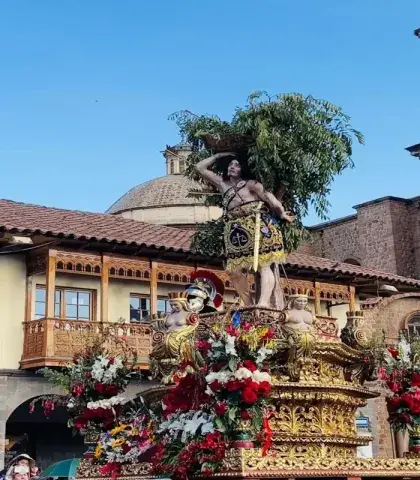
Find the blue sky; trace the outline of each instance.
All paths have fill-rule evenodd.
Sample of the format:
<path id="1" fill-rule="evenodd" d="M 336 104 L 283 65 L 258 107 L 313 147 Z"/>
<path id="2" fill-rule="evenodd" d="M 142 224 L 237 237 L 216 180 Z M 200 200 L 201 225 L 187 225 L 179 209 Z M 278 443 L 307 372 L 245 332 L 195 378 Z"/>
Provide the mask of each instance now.
<path id="1" fill-rule="evenodd" d="M 403 148 L 420 141 L 420 42 L 411 32 L 420 25 L 420 0 L 362 0 L 341 1 L 327 0 L 215 0 L 209 1 L 175 0 L 3 0 L 0 4 L 0 127 L 1 197 L 44 205 L 102 212 L 132 186 L 164 174 L 163 148 L 178 141 L 176 126 L 167 120 L 168 114 L 181 109 L 189 109 L 198 113 L 214 113 L 229 118 L 235 107 L 244 104 L 248 94 L 255 90 L 267 90 L 271 93 L 298 92 L 329 100 L 343 107 L 352 118 L 353 125 L 366 135 L 366 147 L 356 147 L 354 154 L 355 169 L 337 178 L 332 189 L 330 218 L 353 214 L 352 205 L 386 195 L 408 197 L 420 194 L 420 161 L 410 156 Z M 307 223 L 317 222 L 312 214 Z"/>

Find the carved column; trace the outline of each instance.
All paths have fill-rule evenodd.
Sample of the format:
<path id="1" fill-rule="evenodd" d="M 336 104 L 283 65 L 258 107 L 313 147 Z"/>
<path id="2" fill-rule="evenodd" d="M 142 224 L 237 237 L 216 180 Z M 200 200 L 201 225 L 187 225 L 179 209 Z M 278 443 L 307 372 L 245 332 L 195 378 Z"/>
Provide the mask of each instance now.
<path id="1" fill-rule="evenodd" d="M 158 263 L 153 261 L 151 263 L 151 267 L 150 290 L 150 304 L 151 314 L 157 314 L 158 287 Z"/>
<path id="2" fill-rule="evenodd" d="M 55 290 L 56 268 L 56 260 L 57 250 L 49 250 L 48 253 L 46 271 L 46 318 L 54 318 Z"/>
<path id="3" fill-rule="evenodd" d="M 33 277 L 34 276 L 30 275 L 26 277 L 26 289 L 25 310 L 25 321 L 28 322 L 32 320 L 33 319 L 32 314 L 32 293 Z"/>
<path id="4" fill-rule="evenodd" d="M 100 322 L 109 322 L 109 309 L 108 311 L 109 303 L 109 257 L 104 255 L 102 257 L 102 262 L 101 285 L 101 301 Z"/>
<path id="5" fill-rule="evenodd" d="M 356 304 L 355 291 L 355 287 L 353 286 L 349 286 L 349 311 L 351 312 L 355 312 L 356 310 Z"/>
<path id="6" fill-rule="evenodd" d="M 321 290 L 320 283 L 318 282 L 314 282 L 314 298 L 315 314 L 316 316 L 320 316 L 321 314 L 321 305 L 320 288 Z"/>

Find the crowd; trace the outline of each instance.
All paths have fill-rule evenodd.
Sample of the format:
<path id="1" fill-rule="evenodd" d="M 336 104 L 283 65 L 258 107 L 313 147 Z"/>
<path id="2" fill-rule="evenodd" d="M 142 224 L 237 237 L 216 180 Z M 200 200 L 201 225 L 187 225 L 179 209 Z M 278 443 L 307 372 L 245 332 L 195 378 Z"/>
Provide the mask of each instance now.
<path id="1" fill-rule="evenodd" d="M 17 456 L 12 460 L 9 463 L 4 470 L 0 472 L 0 480 L 33 480 L 40 475 L 40 471 L 34 459 L 33 459 L 28 455 L 22 454 Z"/>

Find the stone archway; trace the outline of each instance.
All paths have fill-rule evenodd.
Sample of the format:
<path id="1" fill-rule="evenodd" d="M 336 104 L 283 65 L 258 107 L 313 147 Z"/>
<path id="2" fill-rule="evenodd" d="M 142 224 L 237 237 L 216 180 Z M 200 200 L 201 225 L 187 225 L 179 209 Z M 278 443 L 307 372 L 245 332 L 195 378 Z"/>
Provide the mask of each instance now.
<path id="1" fill-rule="evenodd" d="M 6 422 L 6 438 L 10 441 L 18 441 L 12 446 L 12 451 L 8 451 L 5 456 L 6 463 L 17 454 L 26 453 L 36 460 L 42 470 L 52 463 L 69 458 L 80 458 L 86 449 L 82 436 L 74 436 L 67 425 L 68 419 L 68 415 L 66 409 L 62 407 L 58 407 L 47 418 L 44 414 L 41 404 L 37 404 L 35 410 L 32 414 L 29 409 L 31 401 L 38 397 L 34 397 L 26 400 L 13 410 Z"/>

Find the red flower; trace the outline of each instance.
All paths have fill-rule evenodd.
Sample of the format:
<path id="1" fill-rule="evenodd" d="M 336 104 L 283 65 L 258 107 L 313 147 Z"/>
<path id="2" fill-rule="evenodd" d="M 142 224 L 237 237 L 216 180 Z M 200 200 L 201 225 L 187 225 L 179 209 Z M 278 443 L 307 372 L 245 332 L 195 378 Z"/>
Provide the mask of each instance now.
<path id="1" fill-rule="evenodd" d="M 91 372 L 86 372 L 85 374 L 85 378 L 89 379 L 93 377 L 92 376 Z"/>
<path id="2" fill-rule="evenodd" d="M 219 372 L 225 365 L 226 367 L 226 362 L 216 362 L 212 367 L 212 371 L 215 372 Z"/>
<path id="3" fill-rule="evenodd" d="M 198 340 L 195 345 L 198 350 L 202 353 L 206 355 L 207 355 L 208 351 L 209 351 L 212 349 L 212 345 L 206 340 Z"/>
<path id="4" fill-rule="evenodd" d="M 243 410 L 240 415 L 242 419 L 247 420 L 251 419 L 252 417 L 251 413 L 249 411 L 245 410 Z"/>
<path id="5" fill-rule="evenodd" d="M 74 396 L 79 397 L 82 395 L 85 389 L 85 386 L 82 384 L 77 384 L 72 387 L 71 391 Z"/>
<path id="6" fill-rule="evenodd" d="M 226 332 L 228 335 L 236 337 L 238 334 L 237 329 L 231 325 L 226 329 Z"/>
<path id="7" fill-rule="evenodd" d="M 258 399 L 258 397 L 255 391 L 251 388 L 246 387 L 242 392 L 242 399 L 243 403 L 250 405 L 254 404 Z"/>
<path id="8" fill-rule="evenodd" d="M 270 383 L 266 381 L 263 381 L 259 383 L 258 393 L 261 395 L 265 397 L 268 396 L 271 390 L 271 387 Z"/>
<path id="9" fill-rule="evenodd" d="M 417 372 L 413 372 L 411 376 L 411 385 L 414 387 L 420 387 L 420 373 Z"/>
<path id="10" fill-rule="evenodd" d="M 400 383 L 395 381 L 389 380 L 387 383 L 388 388 L 394 393 L 398 393 L 400 391 L 402 387 Z"/>
<path id="11" fill-rule="evenodd" d="M 228 392 L 233 392 L 241 389 L 242 385 L 240 384 L 242 383 L 237 380 L 231 380 L 226 383 L 226 388 Z"/>
<path id="12" fill-rule="evenodd" d="M 217 379 L 209 384 L 210 389 L 214 392 L 217 392 L 221 390 L 223 386 Z"/>
<path id="13" fill-rule="evenodd" d="M 391 348 L 388 348 L 388 352 L 391 354 L 394 359 L 397 359 L 399 354 L 397 349 L 393 348 L 389 347 Z"/>
<path id="14" fill-rule="evenodd" d="M 275 333 L 273 329 L 270 328 L 262 338 L 264 340 L 269 340 L 274 338 L 275 337 Z"/>
<path id="15" fill-rule="evenodd" d="M 116 395 L 120 392 L 120 388 L 118 386 L 99 383 L 96 383 L 94 386 L 95 391 L 96 391 L 103 396 L 108 397 L 112 397 Z"/>
<path id="16" fill-rule="evenodd" d="M 217 415 L 221 416 L 225 415 L 228 409 L 226 403 L 222 402 L 218 402 L 214 407 L 214 411 L 216 414 Z"/>
<path id="17" fill-rule="evenodd" d="M 245 360 L 243 363 L 243 367 L 244 367 L 253 372 L 257 370 L 257 366 L 256 365 L 253 361 L 249 360 Z"/>
<path id="18" fill-rule="evenodd" d="M 242 327 L 245 332 L 249 332 L 252 326 L 252 324 L 251 323 L 246 321 L 246 322 L 243 323 Z"/>
<path id="19" fill-rule="evenodd" d="M 410 424 L 412 421 L 412 416 L 408 414 L 403 414 L 399 415 L 399 420 L 403 423 Z"/>

